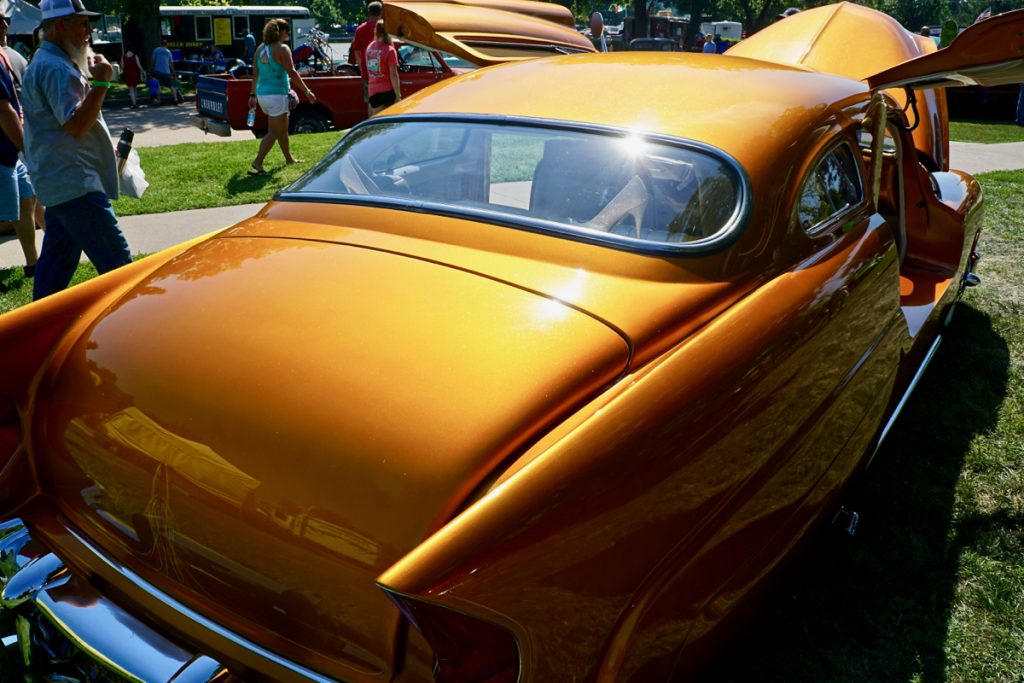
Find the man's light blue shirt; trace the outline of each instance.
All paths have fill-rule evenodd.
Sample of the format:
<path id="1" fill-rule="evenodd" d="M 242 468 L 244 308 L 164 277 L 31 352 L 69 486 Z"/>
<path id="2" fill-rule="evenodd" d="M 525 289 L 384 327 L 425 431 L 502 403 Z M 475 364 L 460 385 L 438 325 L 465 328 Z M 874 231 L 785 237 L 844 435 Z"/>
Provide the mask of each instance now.
<path id="1" fill-rule="evenodd" d="M 65 52 L 53 43 L 44 40 L 26 72 L 21 94 L 24 117 L 24 135 L 27 163 L 39 201 L 45 206 L 55 206 L 92 192 L 101 192 L 113 201 L 119 197 L 118 178 L 114 149 L 107 126 L 101 114 L 82 138 L 76 139 L 63 128 L 89 91 L 88 82 Z"/>
<path id="2" fill-rule="evenodd" d="M 168 48 L 161 46 L 154 49 L 152 56 L 152 62 L 153 64 L 152 71 L 156 73 L 167 74 L 171 74 L 172 54 Z"/>

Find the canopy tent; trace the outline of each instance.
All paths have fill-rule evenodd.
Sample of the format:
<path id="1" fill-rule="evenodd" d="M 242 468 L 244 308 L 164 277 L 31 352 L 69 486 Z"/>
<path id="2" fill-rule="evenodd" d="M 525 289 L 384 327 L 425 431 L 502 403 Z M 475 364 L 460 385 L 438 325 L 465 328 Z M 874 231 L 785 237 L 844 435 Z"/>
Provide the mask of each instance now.
<path id="1" fill-rule="evenodd" d="M 0 14 L 11 18 L 11 23 L 7 33 L 14 35 L 31 34 L 41 21 L 41 9 L 25 0 L 0 0 Z"/>

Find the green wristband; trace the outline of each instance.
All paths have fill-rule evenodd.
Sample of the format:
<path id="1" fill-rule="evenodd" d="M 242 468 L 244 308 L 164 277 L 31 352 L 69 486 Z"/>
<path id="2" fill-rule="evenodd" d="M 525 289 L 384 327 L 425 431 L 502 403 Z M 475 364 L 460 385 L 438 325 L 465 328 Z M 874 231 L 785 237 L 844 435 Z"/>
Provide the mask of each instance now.
<path id="1" fill-rule="evenodd" d="M 107 81 L 92 81 L 92 87 L 98 87 L 111 88 L 111 82 Z"/>

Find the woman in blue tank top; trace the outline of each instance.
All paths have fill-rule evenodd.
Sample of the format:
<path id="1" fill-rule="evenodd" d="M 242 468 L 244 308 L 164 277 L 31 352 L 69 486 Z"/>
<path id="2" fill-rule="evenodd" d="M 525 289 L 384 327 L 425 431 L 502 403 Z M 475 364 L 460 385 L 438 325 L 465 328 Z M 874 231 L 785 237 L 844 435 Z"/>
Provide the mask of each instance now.
<path id="1" fill-rule="evenodd" d="M 249 102 L 250 109 L 258 104 L 268 118 L 268 133 L 261 141 L 256 157 L 249 168 L 250 175 L 267 175 L 262 163 L 274 144 L 278 142 L 287 164 L 300 163 L 290 153 L 288 130 L 288 108 L 289 78 L 299 92 L 303 93 L 310 103 L 314 103 L 316 99 L 295 70 L 291 52 L 287 45 L 290 29 L 286 20 L 272 18 L 265 26 L 263 32 L 263 43 L 256 49 L 253 59 L 253 88 L 250 93 Z"/>

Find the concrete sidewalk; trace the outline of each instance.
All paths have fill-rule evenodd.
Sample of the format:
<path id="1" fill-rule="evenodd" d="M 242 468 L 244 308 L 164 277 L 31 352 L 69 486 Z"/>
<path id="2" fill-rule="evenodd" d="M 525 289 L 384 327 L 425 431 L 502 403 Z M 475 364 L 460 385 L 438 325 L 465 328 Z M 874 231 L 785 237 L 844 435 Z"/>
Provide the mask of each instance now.
<path id="1" fill-rule="evenodd" d="M 997 170 L 1011 170 L 1024 168 L 1024 142 L 989 144 L 957 142 L 950 142 L 950 148 L 951 168 L 955 168 L 974 175 L 985 172 Z"/>
<path id="2" fill-rule="evenodd" d="M 154 253 L 178 243 L 230 226 L 255 214 L 264 204 L 259 203 L 243 205 L 157 214 L 151 214 L 119 218 L 119 222 L 125 234 L 132 253 Z M 0 269 L 24 265 L 24 256 L 15 235 L 0 236 Z M 41 231 L 36 231 L 37 248 L 41 250 L 43 236 Z"/>
<path id="3" fill-rule="evenodd" d="M 256 213 L 263 204 L 248 204 L 244 205 L 127 217 L 119 219 L 133 253 L 153 253 L 178 243 L 234 224 Z M 975 174 L 993 170 L 1002 170 L 1024 168 L 1024 142 L 985 145 L 981 144 L 951 142 L 951 167 Z M 24 258 L 16 238 L 12 236 L 0 236 L 0 269 L 23 265 Z M 37 231 L 37 243 L 41 249 L 42 233 Z"/>
<path id="4" fill-rule="evenodd" d="M 189 116 L 196 113 L 195 106 L 189 105 L 169 105 L 154 107 L 103 109 L 103 115 L 112 137 L 116 141 L 124 127 L 131 127 L 135 133 L 134 146 L 138 148 L 171 145 L 188 142 L 214 142 L 254 140 L 254 136 L 249 131 L 234 131 L 230 137 L 221 137 L 211 134 L 207 134 L 190 124 Z"/>

